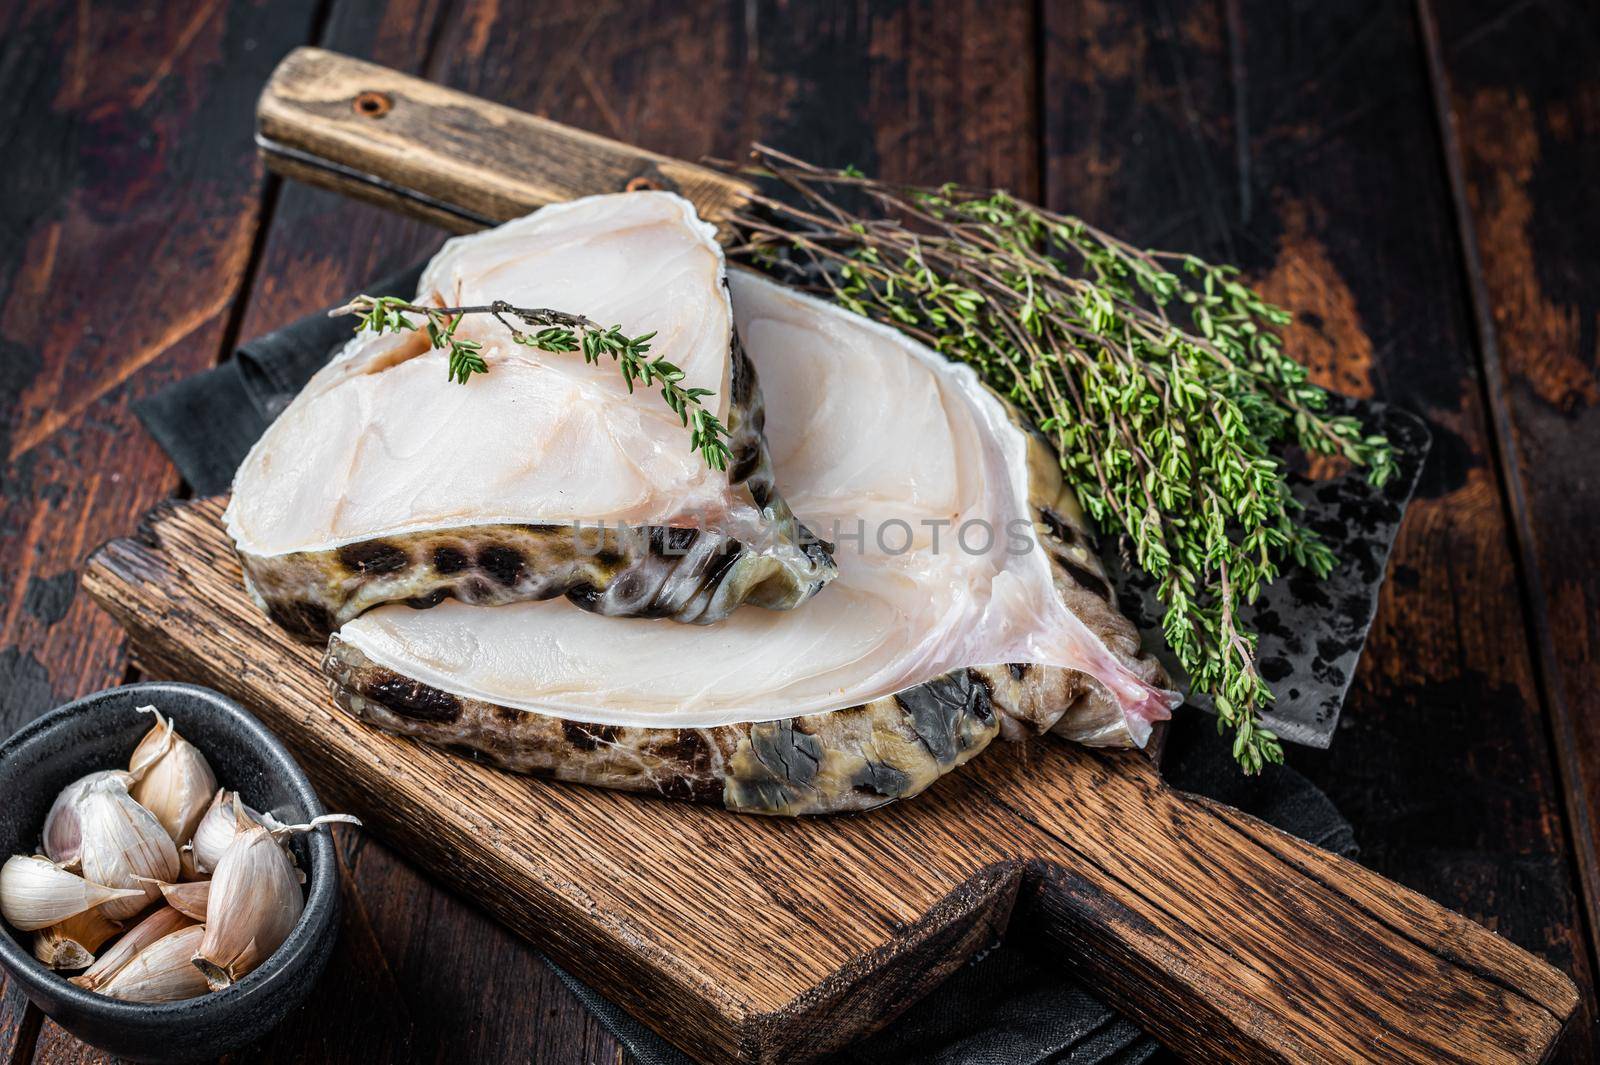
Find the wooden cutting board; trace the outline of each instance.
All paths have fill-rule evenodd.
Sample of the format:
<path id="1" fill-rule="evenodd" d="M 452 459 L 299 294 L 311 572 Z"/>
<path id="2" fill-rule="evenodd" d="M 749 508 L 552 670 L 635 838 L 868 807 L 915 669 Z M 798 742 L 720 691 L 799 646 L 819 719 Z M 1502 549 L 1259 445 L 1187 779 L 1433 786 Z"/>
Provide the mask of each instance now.
<path id="1" fill-rule="evenodd" d="M 1037 945 L 1183 1054 L 1216 1061 L 1543 1061 L 1579 1006 L 1573 983 L 1548 964 L 1413 892 L 1230 809 L 1167 789 L 1142 755 L 1095 753 L 1050 740 L 998 745 L 918 798 L 865 816 L 784 821 L 505 775 L 449 753 L 378 733 L 338 711 L 316 666 L 319 654 L 272 627 L 249 600 L 220 522 L 221 499 L 158 508 L 134 537 L 105 544 L 88 562 L 85 587 L 129 629 L 135 658 L 150 673 L 208 684 L 243 701 L 296 750 L 331 805 L 359 813 L 387 840 L 692 1055 L 711 1062 L 797 1062 L 820 1056 L 878 1028 L 1003 932 Z M 306 49 L 287 58 L 261 100 L 262 147 L 278 168 L 469 229 L 557 199 L 645 182 L 683 190 L 713 219 L 744 194 L 739 182 L 342 57 Z"/>

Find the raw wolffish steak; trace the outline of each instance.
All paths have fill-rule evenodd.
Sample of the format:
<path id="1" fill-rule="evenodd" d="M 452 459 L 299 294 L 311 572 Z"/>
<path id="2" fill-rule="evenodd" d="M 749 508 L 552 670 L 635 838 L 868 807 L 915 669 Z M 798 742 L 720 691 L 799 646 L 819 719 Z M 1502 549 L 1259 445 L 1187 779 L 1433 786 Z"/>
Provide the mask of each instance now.
<path id="1" fill-rule="evenodd" d="M 1055 458 L 971 372 L 893 331 L 755 276 L 736 271 L 731 280 L 738 330 L 760 373 L 770 405 L 767 428 L 779 488 L 819 535 L 836 540 L 837 581 L 803 608 L 789 612 L 741 611 L 714 625 L 696 628 L 584 615 L 556 603 L 529 602 L 489 609 L 451 602 L 426 613 L 385 606 L 347 624 L 332 638 L 325 664 L 343 706 L 385 728 L 474 752 L 508 769 L 720 803 L 737 810 L 792 814 L 864 809 L 916 793 L 1001 735 L 1051 729 L 1089 745 L 1140 746 L 1175 702 L 1154 660 L 1140 655 L 1136 632 L 1115 606 Z"/>
<path id="2" fill-rule="evenodd" d="M 745 602 L 783 610 L 804 602 L 835 574 L 825 547 L 809 538 L 774 489 L 755 375 L 733 332 L 722 251 L 686 200 L 667 193 L 643 192 L 578 200 L 445 245 L 423 274 L 415 303 L 443 307 L 506 302 L 573 312 L 634 335 L 654 329 L 651 355 L 664 355 L 687 374 L 683 384 L 715 390 L 705 401 L 730 429 L 728 471 L 713 471 L 689 445 L 689 433 L 652 387 L 630 394 L 613 362 L 587 366 L 579 353 L 552 354 L 515 344 L 506 327 L 490 315 L 463 315 L 456 335 L 481 342 L 489 370 L 460 385 L 447 381 L 447 353 L 429 349 L 423 332 L 361 334 L 305 387 L 241 465 L 225 517 L 253 594 L 277 622 L 306 637 L 320 637 L 373 606 L 393 601 L 429 607 L 447 598 L 485 605 L 563 596 L 596 614 L 713 623 Z"/>

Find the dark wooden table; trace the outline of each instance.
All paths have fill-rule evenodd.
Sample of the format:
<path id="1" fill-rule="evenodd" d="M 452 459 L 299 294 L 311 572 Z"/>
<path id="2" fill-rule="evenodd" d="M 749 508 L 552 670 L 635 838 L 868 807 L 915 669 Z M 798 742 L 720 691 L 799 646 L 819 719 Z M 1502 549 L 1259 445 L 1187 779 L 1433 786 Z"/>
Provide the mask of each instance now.
<path id="1" fill-rule="evenodd" d="M 1290 753 L 1354 821 L 1366 864 L 1479 920 L 1572 973 L 1590 1004 L 1563 1060 L 1594 1061 L 1595 930 L 1600 924 L 1600 697 L 1594 665 L 1600 653 L 1600 378 L 1600 16 L 1588 0 L 1195 0 L 834 4 L 761 2 L 280 0 L 145 4 L 0 0 L 0 734 L 61 701 L 133 678 L 120 630 L 77 591 L 75 572 L 88 551 L 185 486 L 129 413 L 134 400 L 225 358 L 234 346 L 430 252 L 440 232 L 264 175 L 252 147 L 253 99 L 274 63 L 295 45 L 318 42 L 671 155 L 731 155 L 756 136 L 815 159 L 906 178 L 998 184 L 1088 217 L 1137 241 L 1239 262 L 1277 301 L 1297 310 L 1291 346 L 1333 388 L 1391 399 L 1430 418 L 1436 449 L 1400 541 L 1381 610 L 1333 751 Z M 315 999 L 241 1059 L 623 1061 L 628 1057 L 531 951 L 369 838 L 340 835 L 348 888 L 339 952 Z M 98 1060 L 8 989 L 0 1001 L 0 1062 Z"/>

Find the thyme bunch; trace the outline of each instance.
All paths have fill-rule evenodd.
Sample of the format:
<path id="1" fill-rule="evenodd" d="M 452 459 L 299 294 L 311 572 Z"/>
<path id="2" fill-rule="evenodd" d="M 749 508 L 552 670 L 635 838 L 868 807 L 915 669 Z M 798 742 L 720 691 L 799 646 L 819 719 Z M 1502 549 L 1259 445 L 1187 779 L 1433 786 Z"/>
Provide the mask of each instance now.
<path id="1" fill-rule="evenodd" d="M 1355 418 L 1326 414 L 1327 396 L 1284 351 L 1278 330 L 1292 319 L 1241 281 L 1235 268 L 1208 264 L 1195 256 L 1137 249 L 1078 219 L 1019 200 L 1003 191 L 901 185 L 867 178 L 858 171 L 819 168 L 759 144 L 742 172 L 776 181 L 789 193 L 784 199 L 758 194 L 734 218 L 736 252 L 773 271 L 809 264 L 826 295 L 855 312 L 897 327 L 944 354 L 975 367 L 990 385 L 1009 397 L 1055 446 L 1066 478 L 1084 509 L 1156 582 L 1165 637 L 1195 690 L 1212 696 L 1220 731 L 1234 730 L 1233 754 L 1247 773 L 1283 760 L 1282 744 L 1258 717 L 1271 694 L 1256 664 L 1257 634 L 1240 622 L 1239 614 L 1289 559 L 1323 577 L 1336 562 L 1325 542 L 1295 519 L 1301 506 L 1288 492 L 1282 448 L 1289 444 L 1365 466 L 1372 482 L 1382 484 L 1395 470 L 1388 440 L 1365 434 Z M 862 201 L 870 214 L 846 205 Z"/>
<path id="2" fill-rule="evenodd" d="M 654 332 L 628 337 L 617 324 L 606 328 L 582 316 L 545 308 L 518 308 L 502 300 L 479 306 L 427 307 L 396 298 L 361 295 L 329 313 L 333 316 L 353 314 L 360 318 L 355 331 L 400 332 L 417 328 L 407 314 L 422 315 L 431 348 L 448 351 L 448 380 L 465 385 L 474 374 L 488 373 L 481 342 L 456 336 L 456 328 L 467 314 L 490 314 L 506 328 L 515 343 L 551 353 L 581 352 L 586 364 L 597 365 L 607 355 L 616 364 L 631 395 L 637 385 L 658 386 L 663 399 L 690 434 L 690 448 L 699 452 L 709 468 L 724 472 L 730 460 L 727 427 L 701 402 L 715 393 L 710 389 L 683 386 L 684 372 L 663 356 L 647 357 Z"/>

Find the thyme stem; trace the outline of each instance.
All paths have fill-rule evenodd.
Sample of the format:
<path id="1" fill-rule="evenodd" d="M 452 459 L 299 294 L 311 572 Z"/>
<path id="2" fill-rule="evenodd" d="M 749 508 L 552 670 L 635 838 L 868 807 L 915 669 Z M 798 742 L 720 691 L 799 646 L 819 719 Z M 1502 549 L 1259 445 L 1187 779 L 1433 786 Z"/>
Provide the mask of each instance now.
<path id="1" fill-rule="evenodd" d="M 1283 350 L 1279 329 L 1291 319 L 1239 280 L 1237 270 L 1183 254 L 1138 249 L 1079 220 L 995 191 L 948 185 L 932 188 L 878 181 L 854 170 L 823 169 L 758 143 L 747 166 L 721 166 L 777 182 L 790 196 L 756 194 L 732 219 L 738 254 L 780 275 L 790 254 L 812 264 L 821 291 L 848 309 L 899 328 L 951 358 L 972 364 L 994 388 L 1010 397 L 1056 448 L 1064 474 L 1087 514 L 1122 540 L 1133 561 L 1156 581 L 1165 637 L 1195 690 L 1212 696 L 1220 730 L 1234 730 L 1234 754 L 1247 773 L 1284 758 L 1279 739 L 1260 723 L 1260 709 L 1272 697 L 1255 664 L 1257 636 L 1239 623 L 1239 613 L 1290 559 L 1324 577 L 1335 563 L 1331 552 L 1316 533 L 1294 520 L 1300 506 L 1288 492 L 1283 447 L 1294 443 L 1311 453 L 1342 455 L 1380 484 L 1395 470 L 1388 440 L 1365 435 L 1355 419 L 1326 413 L 1327 396 Z M 873 212 L 856 211 L 844 196 L 863 198 Z"/>
<path id="2" fill-rule="evenodd" d="M 701 402 L 715 393 L 705 388 L 683 386 L 684 371 L 661 355 L 646 358 L 654 332 L 632 337 L 623 335 L 620 324 L 605 328 L 584 316 L 547 308 L 521 308 L 504 301 L 472 306 L 436 307 L 415 304 L 399 298 L 362 295 L 329 312 L 331 316 L 358 315 L 357 331 L 396 332 L 416 329 L 408 314 L 423 315 L 431 348 L 448 351 L 448 379 L 464 385 L 475 374 L 488 373 L 481 342 L 456 336 L 456 328 L 466 315 L 490 315 L 506 328 L 515 343 L 552 353 L 581 351 L 586 363 L 595 365 L 607 354 L 616 363 L 631 395 L 637 384 L 658 385 L 664 401 L 690 433 L 690 445 L 713 470 L 725 471 L 730 460 L 727 427 Z"/>

